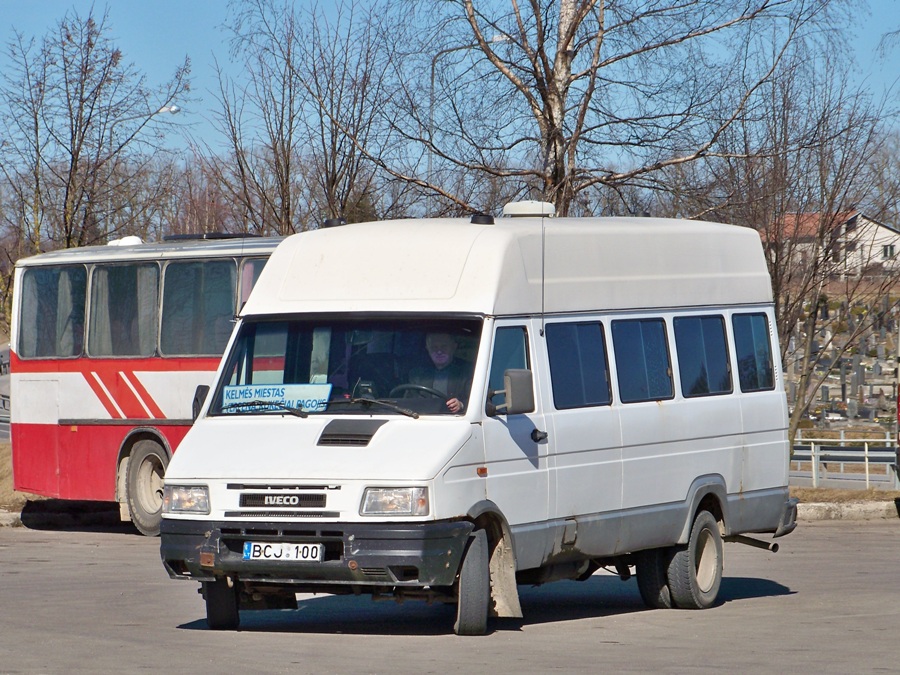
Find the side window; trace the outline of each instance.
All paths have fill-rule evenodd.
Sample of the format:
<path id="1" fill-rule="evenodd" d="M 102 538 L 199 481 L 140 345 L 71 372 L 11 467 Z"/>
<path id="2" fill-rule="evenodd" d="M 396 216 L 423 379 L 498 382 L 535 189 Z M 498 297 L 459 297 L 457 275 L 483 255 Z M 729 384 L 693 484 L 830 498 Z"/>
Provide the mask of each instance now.
<path id="1" fill-rule="evenodd" d="M 501 403 L 502 395 L 496 396 L 490 396 L 490 392 L 504 390 L 504 372 L 509 369 L 530 369 L 527 345 L 527 332 L 524 326 L 497 327 L 494 338 L 489 381 L 489 397 L 492 403 Z"/>
<path id="2" fill-rule="evenodd" d="M 598 323 L 551 323 L 546 325 L 546 335 L 554 404 L 557 409 L 566 409 L 592 406 L 609 405 L 611 401 L 604 334 L 602 325 Z"/>
<path id="3" fill-rule="evenodd" d="M 156 352 L 159 270 L 155 263 L 145 264 L 98 266 L 92 272 L 88 349 L 90 356 L 150 356 Z"/>
<path id="4" fill-rule="evenodd" d="M 724 320 L 723 316 L 697 316 L 674 318 L 674 330 L 682 393 L 686 397 L 691 397 L 729 393 L 733 390 L 729 365 Z"/>
<path id="5" fill-rule="evenodd" d="M 236 265 L 232 259 L 168 263 L 164 272 L 163 303 L 161 326 L 161 352 L 168 355 L 221 355 L 231 334 L 235 305 L 236 281 Z"/>
<path id="6" fill-rule="evenodd" d="M 247 300 L 262 271 L 268 260 L 267 258 L 252 258 L 244 260 L 242 265 L 240 291 L 239 306 L 243 305 Z"/>
<path id="7" fill-rule="evenodd" d="M 71 357 L 81 355 L 83 349 L 86 289 L 86 269 L 80 265 L 69 266 L 30 268 L 24 272 L 22 280 L 21 320 L 18 353 L 20 357 Z"/>
<path id="8" fill-rule="evenodd" d="M 660 319 L 638 319 L 612 321 L 612 333 L 620 398 L 623 403 L 669 399 L 674 396 L 674 391 L 664 320 Z"/>
<path id="9" fill-rule="evenodd" d="M 773 360 L 768 322 L 764 313 L 756 314 L 735 314 L 732 319 L 740 388 L 744 392 L 770 390 L 774 388 Z"/>

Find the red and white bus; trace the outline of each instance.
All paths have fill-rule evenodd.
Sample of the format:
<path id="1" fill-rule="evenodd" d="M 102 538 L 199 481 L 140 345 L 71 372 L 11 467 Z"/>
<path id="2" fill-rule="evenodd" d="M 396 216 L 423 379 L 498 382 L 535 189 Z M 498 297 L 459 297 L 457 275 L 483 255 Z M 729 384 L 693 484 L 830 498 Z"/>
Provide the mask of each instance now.
<path id="1" fill-rule="evenodd" d="M 62 499 L 119 502 L 123 519 L 130 519 L 143 534 L 156 535 L 159 530 L 163 476 L 172 454 L 192 424 L 192 401 L 197 385 L 210 384 L 231 332 L 234 317 L 280 239 L 224 237 L 62 250 L 19 260 L 15 269 L 10 348 L 11 434 L 15 490 Z"/>

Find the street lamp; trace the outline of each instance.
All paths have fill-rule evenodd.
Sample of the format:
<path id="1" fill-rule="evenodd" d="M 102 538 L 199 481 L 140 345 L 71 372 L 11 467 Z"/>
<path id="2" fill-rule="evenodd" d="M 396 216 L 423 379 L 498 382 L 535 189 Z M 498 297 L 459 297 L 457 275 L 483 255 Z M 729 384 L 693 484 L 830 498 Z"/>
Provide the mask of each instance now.
<path id="1" fill-rule="evenodd" d="M 149 114 L 140 114 L 128 116 L 114 120 L 110 125 L 110 148 L 112 149 L 113 145 L 114 131 L 117 125 L 123 122 L 132 120 L 145 118 L 145 121 L 138 130 L 144 126 L 151 118 L 159 114 L 166 113 L 175 114 L 181 111 L 179 106 L 173 104 L 162 106 L 156 111 Z M 111 156 L 120 150 L 123 145 L 111 152 Z M 137 132 L 128 138 L 129 142 Z"/>
<path id="2" fill-rule="evenodd" d="M 107 161 L 111 163 L 114 156 L 129 142 L 134 138 L 143 126 L 156 115 L 167 113 L 174 115 L 180 111 L 180 107 L 174 104 L 162 106 L 157 110 L 149 114 L 143 113 L 119 118 L 111 122 L 109 129 L 109 141 L 110 153 Z M 115 128 L 121 123 L 137 119 L 144 119 L 140 126 L 122 143 L 117 147 L 114 148 L 114 136 Z M 109 219 L 112 211 L 112 196 L 107 185 L 106 203 L 107 219 Z M 112 165 L 108 168 L 110 177 L 114 168 Z M 109 224 L 107 224 L 107 231 L 109 228 Z"/>

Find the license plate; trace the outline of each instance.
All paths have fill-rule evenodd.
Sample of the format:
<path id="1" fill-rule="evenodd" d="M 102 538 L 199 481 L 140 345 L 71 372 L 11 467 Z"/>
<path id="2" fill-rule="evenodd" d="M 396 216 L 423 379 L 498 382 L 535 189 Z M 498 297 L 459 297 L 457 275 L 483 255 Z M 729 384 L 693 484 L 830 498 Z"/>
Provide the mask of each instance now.
<path id="1" fill-rule="evenodd" d="M 321 562 L 324 558 L 324 546 L 319 543 L 278 543 L 256 542 L 245 542 L 243 549 L 243 560 L 288 561 L 314 561 Z"/>

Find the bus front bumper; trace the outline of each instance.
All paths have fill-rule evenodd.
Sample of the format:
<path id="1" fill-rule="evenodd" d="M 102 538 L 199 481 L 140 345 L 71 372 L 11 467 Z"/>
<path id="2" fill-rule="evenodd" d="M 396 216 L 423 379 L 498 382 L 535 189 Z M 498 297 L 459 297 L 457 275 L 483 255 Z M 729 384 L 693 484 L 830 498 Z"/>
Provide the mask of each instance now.
<path id="1" fill-rule="evenodd" d="M 208 581 L 227 576 L 260 583 L 289 584 L 301 586 L 389 586 L 432 587 L 451 586 L 454 582 L 473 523 L 465 521 L 449 521 L 410 523 L 341 523 L 225 522 L 177 520 L 164 518 L 161 525 L 161 557 L 170 577 Z M 319 545 L 325 550 L 321 561 L 274 560 L 245 559 L 244 551 L 246 544 L 282 544 Z"/>

